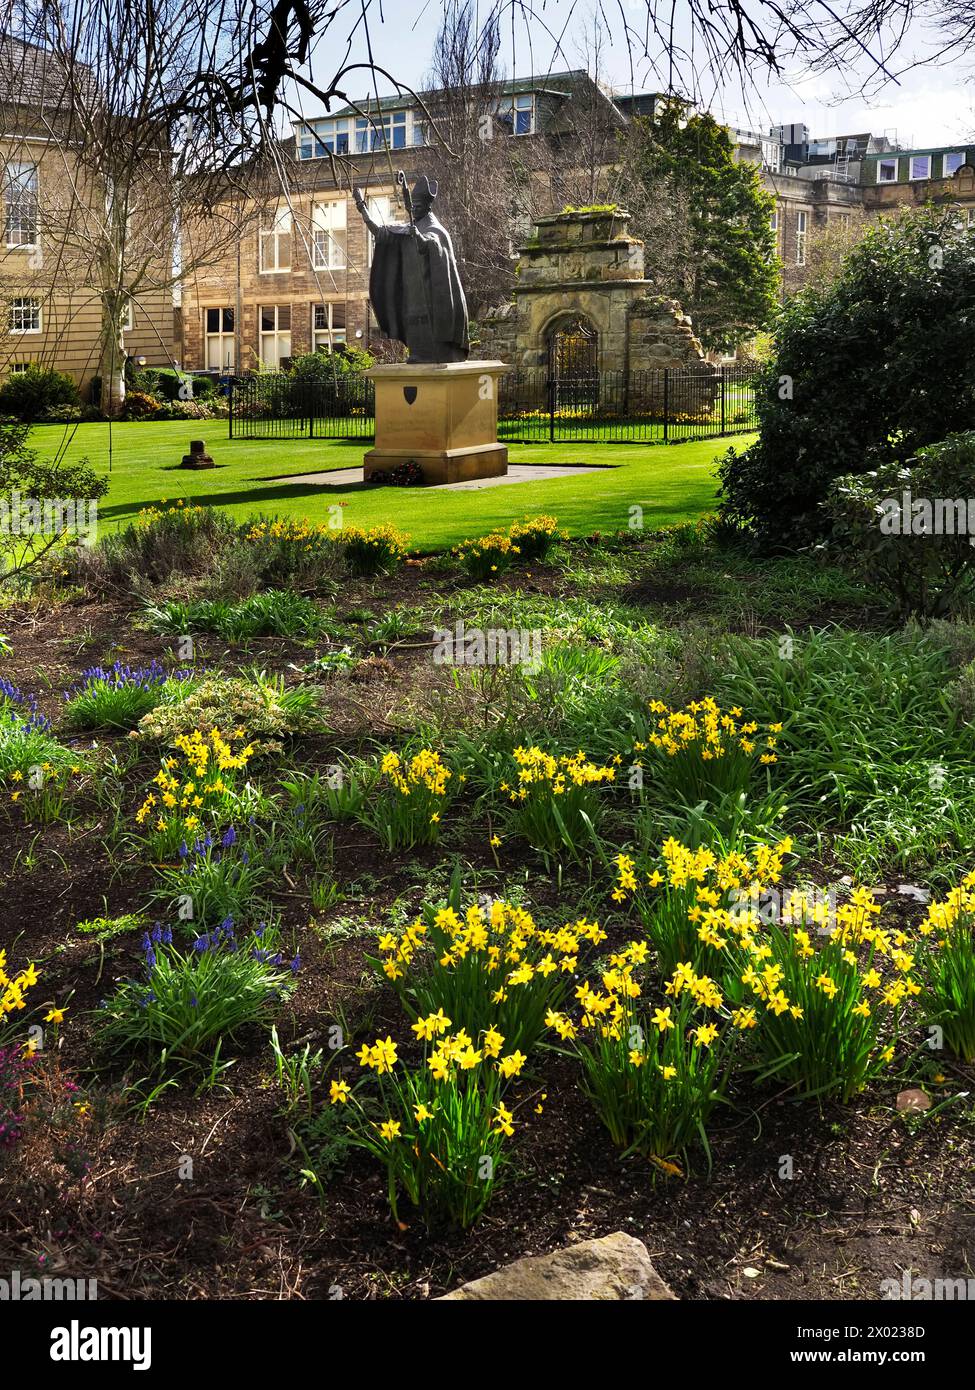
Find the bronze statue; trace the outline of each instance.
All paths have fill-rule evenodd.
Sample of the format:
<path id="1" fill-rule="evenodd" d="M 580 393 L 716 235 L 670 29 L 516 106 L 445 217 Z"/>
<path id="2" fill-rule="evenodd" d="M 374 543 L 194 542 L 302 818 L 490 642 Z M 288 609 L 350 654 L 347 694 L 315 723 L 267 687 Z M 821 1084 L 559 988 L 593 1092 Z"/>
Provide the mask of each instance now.
<path id="1" fill-rule="evenodd" d="M 409 222 L 380 226 L 369 217 L 364 194 L 355 188 L 354 200 L 375 241 L 370 280 L 370 298 L 380 329 L 388 337 L 405 343 L 412 363 L 445 363 L 465 360 L 468 355 L 468 318 L 467 307 L 449 234 L 434 215 L 431 207 L 437 195 L 437 183 L 424 175 L 419 176 L 411 191 L 401 170 L 397 180 L 403 190 Z"/>

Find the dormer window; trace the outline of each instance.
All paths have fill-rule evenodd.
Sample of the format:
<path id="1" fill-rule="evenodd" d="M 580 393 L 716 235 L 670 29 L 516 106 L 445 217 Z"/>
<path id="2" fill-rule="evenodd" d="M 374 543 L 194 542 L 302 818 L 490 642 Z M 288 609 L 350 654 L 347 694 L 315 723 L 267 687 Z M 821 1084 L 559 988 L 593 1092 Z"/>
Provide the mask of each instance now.
<path id="1" fill-rule="evenodd" d="M 302 160 L 325 157 L 329 153 L 340 155 L 350 153 L 351 123 L 349 117 L 337 117 L 319 120 L 300 128 L 298 134 L 298 157 Z"/>
<path id="2" fill-rule="evenodd" d="M 523 93 L 502 100 L 498 109 L 498 120 L 508 128 L 509 133 L 516 136 L 533 134 L 535 127 L 535 116 L 534 95 L 530 93 Z"/>
<path id="3" fill-rule="evenodd" d="M 356 117 L 355 122 L 355 153 L 363 153 L 382 148 L 402 149 L 407 147 L 407 118 L 409 113 L 404 110 L 367 117 Z"/>

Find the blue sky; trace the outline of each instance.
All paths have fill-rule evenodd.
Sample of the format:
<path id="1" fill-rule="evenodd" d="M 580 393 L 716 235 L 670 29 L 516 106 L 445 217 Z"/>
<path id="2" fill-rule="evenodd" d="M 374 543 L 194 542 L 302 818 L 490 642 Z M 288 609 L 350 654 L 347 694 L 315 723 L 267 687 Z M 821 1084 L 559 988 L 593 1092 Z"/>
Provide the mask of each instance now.
<path id="1" fill-rule="evenodd" d="M 895 135 L 902 144 L 924 147 L 975 140 L 975 62 L 960 64 L 956 58 L 951 63 L 906 71 L 865 98 L 858 90 L 869 69 L 865 62 L 840 74 L 791 74 L 787 80 L 772 80 L 757 71 L 754 88 L 744 93 L 736 82 L 699 66 L 700 102 L 722 120 L 763 130 L 773 123 L 805 122 L 816 137 L 865 130 Z M 504 25 L 503 62 L 508 75 L 593 65 L 586 61 L 587 48 L 591 54 L 594 14 L 601 5 L 606 19 L 600 76 L 619 90 L 660 90 L 667 83 L 646 59 L 629 52 L 620 38 L 621 14 L 636 28 L 645 22 L 646 0 L 535 0 L 536 18 L 529 24 Z M 421 86 L 428 74 L 433 37 L 442 17 L 444 0 L 382 0 L 373 0 L 369 11 L 372 48 L 376 63 L 410 86 Z M 354 27 L 359 8 L 352 3 L 314 55 L 313 70 L 320 81 L 331 77 L 344 46 L 338 44 Z M 895 62 L 902 69 L 910 57 L 921 57 L 933 51 L 934 34 L 916 25 Z M 371 78 L 364 69 L 347 77 L 348 95 L 358 98 L 371 89 Z M 348 62 L 366 62 L 368 55 L 361 23 L 353 36 Z M 309 115 L 318 109 L 307 96 L 301 105 Z M 479 0 L 483 12 L 493 7 L 498 0 Z M 391 90 L 389 83 L 379 80 L 380 93 Z M 657 5 L 664 13 L 670 5 Z"/>

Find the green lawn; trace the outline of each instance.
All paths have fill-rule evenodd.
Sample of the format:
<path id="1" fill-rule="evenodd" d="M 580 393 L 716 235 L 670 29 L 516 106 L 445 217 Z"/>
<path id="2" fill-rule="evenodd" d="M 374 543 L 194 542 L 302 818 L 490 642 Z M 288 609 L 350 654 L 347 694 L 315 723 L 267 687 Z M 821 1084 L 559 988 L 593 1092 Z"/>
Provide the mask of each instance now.
<path id="1" fill-rule="evenodd" d="M 113 424 L 95 423 L 73 427 L 37 426 L 31 433 L 31 442 L 43 459 L 62 451 L 69 460 L 85 456 L 100 470 L 108 470 L 110 437 L 112 456 L 110 491 L 98 508 L 103 526 L 125 524 L 145 505 L 181 498 L 200 504 L 222 505 L 241 518 L 261 513 L 326 519 L 330 504 L 345 503 L 345 523 L 366 526 L 389 520 L 408 534 L 417 549 L 438 549 L 533 513 L 551 512 L 572 535 L 626 528 L 632 506 L 643 507 L 643 524 L 649 529 L 694 519 L 712 507 L 715 495 L 714 459 L 733 441 L 717 439 L 667 446 L 588 444 L 521 444 L 509 446 L 512 463 L 605 465 L 596 473 L 464 491 L 316 485 L 288 482 L 288 476 L 360 465 L 368 443 L 313 440 L 276 441 L 228 440 L 226 421 Z M 203 435 L 220 469 L 194 473 L 176 468 L 193 435 Z M 735 436 L 735 447 L 743 447 L 752 436 Z"/>

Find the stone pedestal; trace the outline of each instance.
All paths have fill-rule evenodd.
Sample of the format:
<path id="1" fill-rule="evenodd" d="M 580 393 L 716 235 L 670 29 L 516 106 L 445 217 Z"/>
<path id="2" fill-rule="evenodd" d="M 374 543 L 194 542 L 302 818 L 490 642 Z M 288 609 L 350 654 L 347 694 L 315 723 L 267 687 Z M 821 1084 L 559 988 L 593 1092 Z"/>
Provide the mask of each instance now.
<path id="1" fill-rule="evenodd" d="M 498 378 L 510 369 L 500 361 L 466 361 L 446 364 L 398 364 L 373 367 L 367 373 L 375 382 L 376 446 L 364 455 L 364 478 L 368 481 L 375 472 L 386 472 L 399 465 L 413 461 L 422 469 L 425 484 L 443 484 L 504 475 L 507 471 L 507 447 L 497 441 Z"/>

